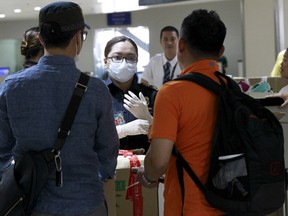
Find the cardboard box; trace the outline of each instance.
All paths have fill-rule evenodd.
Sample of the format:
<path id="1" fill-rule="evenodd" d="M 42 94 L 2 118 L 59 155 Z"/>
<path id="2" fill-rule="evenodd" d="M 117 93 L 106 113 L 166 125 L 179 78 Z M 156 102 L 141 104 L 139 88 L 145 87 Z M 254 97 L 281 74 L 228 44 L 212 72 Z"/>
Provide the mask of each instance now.
<path id="1" fill-rule="evenodd" d="M 133 202 L 130 200 L 126 200 L 126 188 L 128 184 L 130 172 L 130 165 L 129 158 L 125 158 L 122 156 L 118 156 L 118 162 L 116 170 L 116 177 L 114 180 L 110 180 L 105 184 L 104 188 L 105 196 L 108 206 L 108 216 L 133 216 Z M 143 202 L 143 216 L 158 216 L 158 195 L 157 188 L 149 189 L 141 186 L 142 190 Z M 138 155 L 138 158 L 142 166 L 143 165 L 145 156 L 143 155 Z"/>
<path id="2" fill-rule="evenodd" d="M 288 111 L 287 107 L 280 108 L 279 106 L 268 106 L 265 108 L 268 108 L 279 120 L 281 124 L 288 124 Z M 272 94 L 274 93 L 254 92 L 249 92 L 247 94 L 254 98 L 265 98 L 266 95 Z"/>
<path id="3" fill-rule="evenodd" d="M 233 78 L 237 83 L 240 82 L 242 80 L 247 81 L 249 82 L 251 86 L 256 84 L 262 81 L 263 80 L 267 81 L 270 85 L 272 89 L 273 92 L 276 93 L 280 91 L 280 89 L 287 85 L 288 85 L 288 79 L 286 79 L 279 77 L 253 77 L 249 78 L 241 77 L 235 77 Z"/>
<path id="4" fill-rule="evenodd" d="M 116 202 L 115 185 L 115 180 L 109 180 L 105 183 L 104 184 L 104 193 L 107 204 L 108 212 L 108 216 L 115 216 L 117 215 L 116 210 Z"/>

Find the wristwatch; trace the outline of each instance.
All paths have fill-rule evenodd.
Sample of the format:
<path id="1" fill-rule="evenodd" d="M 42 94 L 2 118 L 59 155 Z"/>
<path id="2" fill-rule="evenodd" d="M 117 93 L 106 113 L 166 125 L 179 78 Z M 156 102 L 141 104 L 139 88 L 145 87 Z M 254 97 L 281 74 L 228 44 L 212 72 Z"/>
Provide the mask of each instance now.
<path id="1" fill-rule="evenodd" d="M 142 175 L 142 179 L 145 183 L 147 186 L 148 186 L 157 182 L 158 181 L 152 181 L 146 178 L 144 172 Z"/>

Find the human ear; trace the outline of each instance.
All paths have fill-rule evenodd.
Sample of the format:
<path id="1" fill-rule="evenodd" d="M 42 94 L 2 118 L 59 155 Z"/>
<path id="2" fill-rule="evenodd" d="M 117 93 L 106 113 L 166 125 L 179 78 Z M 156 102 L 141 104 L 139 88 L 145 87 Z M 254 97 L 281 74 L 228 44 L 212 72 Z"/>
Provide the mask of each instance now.
<path id="1" fill-rule="evenodd" d="M 185 50 L 185 40 L 181 37 L 180 39 L 179 37 L 178 46 L 178 52 L 181 53 Z"/>
<path id="2" fill-rule="evenodd" d="M 37 36 L 39 40 L 39 41 L 44 47 L 44 42 L 41 36 L 38 34 L 38 36 Z"/>
<path id="3" fill-rule="evenodd" d="M 107 69 L 108 65 L 108 63 L 107 58 L 105 58 L 103 59 L 105 68 Z"/>
<path id="4" fill-rule="evenodd" d="M 222 46 L 219 53 L 219 58 L 222 56 L 225 50 L 225 48 L 226 47 Z"/>

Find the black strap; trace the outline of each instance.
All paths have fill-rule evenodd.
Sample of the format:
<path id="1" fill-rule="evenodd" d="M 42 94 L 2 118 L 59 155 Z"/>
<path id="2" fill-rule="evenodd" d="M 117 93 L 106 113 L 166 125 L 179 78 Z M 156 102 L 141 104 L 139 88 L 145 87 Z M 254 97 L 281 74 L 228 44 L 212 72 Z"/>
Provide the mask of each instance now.
<path id="1" fill-rule="evenodd" d="M 206 189 L 204 185 L 201 182 L 195 173 L 184 158 L 183 157 L 177 150 L 174 145 L 172 152 L 172 154 L 176 157 L 179 162 L 177 164 L 181 165 L 186 171 L 193 180 L 200 190 L 204 193 L 206 193 Z M 178 167 L 177 165 L 177 169 L 178 171 Z"/>
<path id="2" fill-rule="evenodd" d="M 181 190 L 182 204 L 182 215 L 183 213 L 184 202 L 185 194 L 185 190 L 183 174 L 183 167 L 185 170 L 197 186 L 204 194 L 206 193 L 206 189 L 204 185 L 202 184 L 200 180 L 184 158 L 183 157 L 177 150 L 175 146 L 173 146 L 172 153 L 172 155 L 176 157 L 176 166 L 178 174 L 178 179 Z"/>
<path id="3" fill-rule="evenodd" d="M 180 187 L 181 191 L 182 205 L 181 215 L 183 215 L 184 202 L 185 198 L 185 189 L 183 173 L 183 164 L 182 166 L 183 160 L 181 160 L 181 158 L 183 159 L 180 154 L 176 149 L 175 146 L 173 146 L 172 153 L 176 158 L 176 165 L 178 176 L 178 180 Z M 184 162 L 186 162 L 185 159 Z"/>
<path id="4" fill-rule="evenodd" d="M 222 88 L 222 81 L 220 85 L 210 78 L 200 73 L 196 72 L 192 72 L 184 75 L 173 80 L 186 80 L 191 81 L 207 89 L 208 89 L 216 94 L 220 93 L 220 92 Z M 218 79 L 220 78 L 216 75 L 218 78 Z M 224 82 L 221 78 L 220 79 Z M 216 71 L 215 74 L 217 73 Z M 225 86 L 225 83 L 224 84 Z"/>
<path id="5" fill-rule="evenodd" d="M 173 146 L 172 155 L 176 157 L 176 166 L 178 175 L 178 179 L 181 190 L 182 204 L 182 211 L 181 215 L 183 215 L 183 211 L 185 195 L 185 189 L 183 175 L 183 167 L 185 170 L 200 190 L 205 194 L 207 190 L 195 173 L 184 158 L 183 157 L 177 150 L 175 146 Z M 219 94 L 223 87 L 224 87 L 225 89 L 226 85 L 222 78 L 222 75 L 219 75 L 220 72 L 215 72 L 215 74 L 219 80 L 221 84 L 222 85 L 220 85 L 210 78 L 200 73 L 196 72 L 192 72 L 184 75 L 173 80 L 186 80 L 191 81 L 215 93 L 215 94 Z"/>
<path id="6" fill-rule="evenodd" d="M 170 80 L 172 80 L 174 76 L 175 72 L 178 62 L 177 61 L 173 68 L 171 73 Z"/>
<path id="7" fill-rule="evenodd" d="M 54 150 L 58 151 L 63 147 L 65 140 L 69 134 L 70 133 L 70 129 L 74 120 L 75 117 L 82 98 L 87 89 L 87 85 L 90 77 L 84 73 L 81 72 L 78 82 L 75 84 L 75 88 L 69 104 L 66 110 L 66 112 L 62 121 L 62 123 L 59 129 L 58 128 L 58 132 L 56 140 L 54 144 Z"/>

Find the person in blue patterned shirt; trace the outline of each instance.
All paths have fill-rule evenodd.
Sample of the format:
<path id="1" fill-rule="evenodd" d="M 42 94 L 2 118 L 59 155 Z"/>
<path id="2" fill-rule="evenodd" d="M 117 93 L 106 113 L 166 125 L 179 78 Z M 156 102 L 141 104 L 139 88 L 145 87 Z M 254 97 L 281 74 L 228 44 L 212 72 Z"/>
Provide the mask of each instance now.
<path id="1" fill-rule="evenodd" d="M 78 80 L 81 72 L 76 66 L 74 58 L 79 54 L 87 35 L 86 28 L 91 28 L 84 21 L 81 8 L 77 4 L 70 2 L 54 2 L 41 9 L 39 15 L 40 41 L 44 45 L 45 53 L 36 65 L 9 76 L 0 86 L 0 180 L 3 173 L 15 155 L 28 151 L 38 151 L 48 148 L 53 147 L 56 136 L 73 92 L 75 84 Z M 70 132 L 61 151 L 63 178 L 63 187 L 55 187 L 55 172 L 52 173 L 40 194 L 32 214 L 34 216 L 59 216 L 63 215 L 76 216 L 107 216 L 103 186 L 105 180 L 114 177 L 116 168 L 119 145 L 119 141 L 114 122 L 110 92 L 101 79 L 90 77 L 87 90 L 84 95 Z"/>

